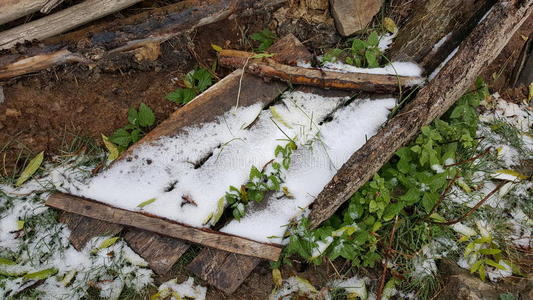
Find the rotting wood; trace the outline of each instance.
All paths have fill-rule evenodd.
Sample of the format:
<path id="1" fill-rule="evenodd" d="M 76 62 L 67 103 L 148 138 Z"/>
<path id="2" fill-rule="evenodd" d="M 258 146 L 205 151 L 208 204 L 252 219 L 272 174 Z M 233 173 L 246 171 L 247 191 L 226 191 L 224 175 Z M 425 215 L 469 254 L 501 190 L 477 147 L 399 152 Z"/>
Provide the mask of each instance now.
<path id="1" fill-rule="evenodd" d="M 213 23 L 224 19 L 231 15 L 248 8 L 268 7 L 273 5 L 270 1 L 236 0 L 185 0 L 174 4 L 144 12 L 134 16 L 102 25 L 94 25 L 69 33 L 43 40 L 37 44 L 24 47 L 11 54 L 0 56 L 0 80 L 34 72 L 69 62 L 69 60 L 58 59 L 59 54 L 67 55 L 59 50 L 68 48 L 72 54 L 88 59 L 80 62 L 92 66 L 100 66 L 105 67 L 106 58 L 113 57 L 115 60 L 118 55 L 135 56 L 136 49 L 160 43 L 201 26 Z M 19 61 L 37 56 L 44 57 L 52 54 L 56 55 L 56 60 L 41 62 L 37 59 L 31 61 L 41 66 L 37 68 L 28 65 L 24 69 L 17 65 Z M 1 41 L 4 33 L 0 33 L 0 49 L 4 48 Z M 8 72 L 12 69 L 18 69 L 16 73 Z"/>
<path id="2" fill-rule="evenodd" d="M 421 77 L 416 77 L 378 74 L 358 73 L 344 73 L 311 68 L 307 68 L 288 65 L 277 62 L 274 55 L 273 57 L 254 58 L 257 54 L 243 51 L 233 50 L 223 50 L 219 52 L 219 62 L 221 66 L 236 68 L 245 68 L 247 72 L 263 77 L 280 79 L 280 80 L 294 84 L 308 85 L 323 88 L 331 88 L 347 90 L 360 90 L 368 92 L 381 93 L 391 93 L 399 91 L 404 86 L 409 86 L 421 82 Z"/>
<path id="3" fill-rule="evenodd" d="M 275 261 L 278 259 L 282 249 L 276 245 L 260 243 L 240 237 L 204 229 L 190 227 L 166 220 L 136 212 L 115 208 L 101 203 L 70 195 L 59 193 L 55 193 L 48 198 L 45 205 L 69 212 L 104 221 L 137 228 L 154 232 L 163 235 L 234 253 L 262 258 Z"/>
<path id="4" fill-rule="evenodd" d="M 103 221 L 97 220 L 83 216 L 67 212 L 62 212 L 59 218 L 59 221 L 67 225 L 71 232 L 69 240 L 76 250 L 82 250 L 90 239 L 98 236 L 107 235 L 115 235 L 122 231 L 123 226 Z"/>
<path id="5" fill-rule="evenodd" d="M 187 265 L 187 270 L 214 286 L 228 294 L 233 293 L 242 283 L 261 261 L 261 259 L 255 257 L 239 255 L 232 253 L 206 248 L 201 251 L 199 255 L 194 258 L 192 262 Z"/>
<path id="6" fill-rule="evenodd" d="M 421 127 L 430 123 L 447 111 L 472 83 L 482 68 L 493 60 L 507 43 L 513 34 L 533 11 L 533 0 L 517 1 L 505 1 L 501 0 L 495 5 L 484 19 L 461 44 L 457 52 L 430 83 L 420 90 L 415 99 L 408 104 L 379 131 L 376 135 L 371 138 L 357 151 L 350 158 L 341 168 L 313 203 L 311 212 L 309 216 L 313 229 L 327 219 L 386 163 L 393 155 L 395 151 L 415 137 Z"/>
<path id="7" fill-rule="evenodd" d="M 143 0 L 88 0 L 56 13 L 2 32 L 0 32 L 0 49 L 7 49 L 12 47 L 18 43 L 23 43 L 24 41 L 41 40 L 67 31 L 89 22 L 110 14 L 142 1 Z"/>
<path id="8" fill-rule="evenodd" d="M 496 0 L 429 0 L 427 1 L 419 1 L 420 3 L 410 17 L 408 23 L 401 28 L 392 45 L 385 55 L 392 61 L 399 61 L 412 60 L 418 63 L 425 71 L 426 75 L 430 74 L 462 41 L 472 30 Z M 434 47 L 439 41 L 442 42 L 438 48 Z"/>
<path id="9" fill-rule="evenodd" d="M 2 0 L 0 3 L 0 25 L 41 10 L 50 0 Z"/>
<path id="10" fill-rule="evenodd" d="M 151 269 L 159 275 L 163 275 L 168 273 L 179 258 L 188 250 L 191 245 L 180 240 L 156 234 L 148 231 L 137 229 L 131 229 L 124 234 L 124 239 L 133 250 L 147 261 Z"/>
<path id="11" fill-rule="evenodd" d="M 53 65 L 75 62 L 88 63 L 91 61 L 77 54 L 74 54 L 67 49 L 63 49 L 58 51 L 46 54 L 41 54 L 18 60 L 16 62 L 5 65 L 0 65 L 0 80 L 6 79 L 46 69 Z"/>

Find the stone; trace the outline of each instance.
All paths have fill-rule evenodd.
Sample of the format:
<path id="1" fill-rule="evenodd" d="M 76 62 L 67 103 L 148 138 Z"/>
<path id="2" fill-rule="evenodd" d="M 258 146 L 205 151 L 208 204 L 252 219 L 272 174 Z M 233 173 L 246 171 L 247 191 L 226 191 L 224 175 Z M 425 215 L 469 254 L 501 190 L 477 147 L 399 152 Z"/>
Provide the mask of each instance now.
<path id="1" fill-rule="evenodd" d="M 373 18 L 379 11 L 382 5 L 382 0 L 330 0 L 330 4 L 332 15 L 334 19 L 336 27 L 339 33 L 344 36 L 350 36 L 366 28 Z"/>

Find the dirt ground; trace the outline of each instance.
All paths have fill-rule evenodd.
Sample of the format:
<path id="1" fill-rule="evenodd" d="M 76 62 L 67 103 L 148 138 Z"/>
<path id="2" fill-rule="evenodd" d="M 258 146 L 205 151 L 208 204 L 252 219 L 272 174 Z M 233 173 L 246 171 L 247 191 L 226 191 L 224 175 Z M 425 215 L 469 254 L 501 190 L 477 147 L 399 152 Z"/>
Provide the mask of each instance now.
<path id="1" fill-rule="evenodd" d="M 30 75 L 1 84 L 6 100 L 0 106 L 0 172 L 8 176 L 17 163 L 19 156 L 26 157 L 43 150 L 49 156 L 60 153 L 77 136 L 86 136 L 99 141 L 101 134 L 110 135 L 113 131 L 127 123 L 127 109 L 143 102 L 153 109 L 159 122 L 181 106 L 165 99 L 165 95 L 179 86 L 179 79 L 197 64 L 211 65 L 215 59 L 215 53 L 209 44 L 216 44 L 235 49 L 246 49 L 251 45 L 246 36 L 268 26 L 280 25 L 279 32 L 286 32 L 298 28 L 300 36 L 311 47 L 320 47 L 320 40 L 328 44 L 335 44 L 339 39 L 331 36 L 331 26 L 316 29 L 330 39 L 313 39 L 313 33 L 298 23 L 283 26 L 274 22 L 268 11 L 261 15 L 223 21 L 203 27 L 189 35 L 168 41 L 163 46 L 163 59 L 154 67 L 147 71 L 127 70 L 117 72 L 89 71 L 77 66 L 70 66 Z M 515 63 L 525 43 L 524 36 L 530 36 L 533 25 L 533 17 L 530 17 L 495 61 L 484 70 L 483 75 L 493 90 L 514 101 L 520 101 L 527 96 L 527 86 L 514 88 L 509 85 L 515 71 Z M 261 299 L 266 297 L 272 289 L 272 280 L 268 263 L 261 263 L 232 298 L 237 299 Z M 325 265 L 318 267 L 296 264 L 300 267 L 283 269 L 284 277 L 293 274 L 306 278 L 318 285 L 327 281 L 331 275 L 346 266 Z M 222 299 L 223 295 L 214 289 L 209 289 L 210 299 Z M 407 14 L 409 7 L 399 6 L 398 15 Z M 182 42 L 192 42 L 191 50 L 183 48 Z M 219 69 L 219 76 L 223 77 L 228 70 Z"/>

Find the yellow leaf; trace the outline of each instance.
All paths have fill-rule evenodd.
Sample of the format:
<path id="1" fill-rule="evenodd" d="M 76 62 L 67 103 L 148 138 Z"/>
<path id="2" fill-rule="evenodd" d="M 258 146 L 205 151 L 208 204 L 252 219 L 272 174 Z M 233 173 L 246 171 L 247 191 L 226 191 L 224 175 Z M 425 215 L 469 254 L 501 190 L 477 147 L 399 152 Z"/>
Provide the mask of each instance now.
<path id="1" fill-rule="evenodd" d="M 495 172 L 496 174 L 493 178 L 504 180 L 514 181 L 518 179 L 521 180 L 528 179 L 529 177 L 517 171 L 508 169 L 501 169 L 503 170 L 498 170 Z"/>
<path id="2" fill-rule="evenodd" d="M 49 268 L 51 269 L 47 269 L 36 272 L 25 274 L 23 277 L 27 279 L 36 280 L 40 280 L 45 279 L 51 276 L 56 274 L 58 271 L 58 270 L 54 268 Z"/>
<path id="3" fill-rule="evenodd" d="M 111 246 L 116 243 L 116 241 L 120 238 L 118 237 L 112 237 L 105 240 L 97 247 L 92 250 L 91 253 L 97 253 L 99 250 L 107 248 Z"/>
<path id="4" fill-rule="evenodd" d="M 17 232 L 18 230 L 22 230 L 24 227 L 25 221 L 21 220 L 17 220 L 16 224 L 16 228 Z"/>
<path id="5" fill-rule="evenodd" d="M 35 156 L 29 163 L 23 171 L 20 176 L 16 182 L 15 186 L 19 186 L 21 185 L 31 177 L 39 168 L 42 163 L 44 156 L 44 152 L 41 152 Z"/>
<path id="6" fill-rule="evenodd" d="M 222 47 L 215 44 L 211 44 L 212 49 L 213 49 L 218 52 L 222 51 L 223 49 Z"/>
<path id="7" fill-rule="evenodd" d="M 383 25 L 386 30 L 394 34 L 394 33 L 398 32 L 398 30 L 397 26 L 394 21 L 390 18 L 389 17 L 385 17 L 383 21 Z"/>
<path id="8" fill-rule="evenodd" d="M 211 219 L 210 220 L 211 224 L 214 225 L 216 224 L 222 215 L 223 212 L 225 207 L 225 199 L 226 198 L 222 197 L 218 200 L 217 205 L 217 209 L 213 214 Z"/>
<path id="9" fill-rule="evenodd" d="M 306 279 L 298 276 L 295 276 L 296 281 L 297 280 L 310 291 L 314 293 L 318 292 L 314 286 Z"/>
<path id="10" fill-rule="evenodd" d="M 76 270 L 72 270 L 68 272 L 61 281 L 61 282 L 64 286 L 68 286 L 76 274 L 77 272 Z"/>
<path id="11" fill-rule="evenodd" d="M 467 193 L 468 193 L 472 192 L 471 188 L 466 184 L 462 178 L 459 178 L 456 182 L 458 186 L 462 189 Z"/>
<path id="12" fill-rule="evenodd" d="M 528 88 L 528 102 L 532 100 L 533 98 L 533 82 L 531 82 Z"/>
<path id="13" fill-rule="evenodd" d="M 119 151 L 116 145 L 110 141 L 109 141 L 108 137 L 102 134 L 101 133 L 102 139 L 103 141 L 105 146 L 108 151 L 108 155 L 107 159 L 108 161 L 112 161 L 119 157 Z"/>
<path id="14" fill-rule="evenodd" d="M 138 205 L 137 206 L 137 207 L 142 208 L 156 201 L 157 200 L 156 198 L 152 198 L 143 202 Z"/>
<path id="15" fill-rule="evenodd" d="M 272 275 L 274 283 L 276 287 L 280 287 L 282 284 L 282 278 L 280 270 L 277 268 L 272 270 Z"/>

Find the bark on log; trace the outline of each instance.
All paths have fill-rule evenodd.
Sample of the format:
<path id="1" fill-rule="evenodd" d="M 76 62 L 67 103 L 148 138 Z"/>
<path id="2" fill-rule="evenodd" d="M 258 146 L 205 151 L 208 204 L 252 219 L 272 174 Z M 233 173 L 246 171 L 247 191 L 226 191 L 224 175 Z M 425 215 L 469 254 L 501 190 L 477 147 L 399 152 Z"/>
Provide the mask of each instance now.
<path id="1" fill-rule="evenodd" d="M 21 17 L 38 11 L 42 9 L 46 5 L 49 0 L 2 0 L 0 3 L 0 25 L 11 21 Z"/>
<path id="2" fill-rule="evenodd" d="M 8 30 L 0 33 L 0 49 L 7 49 L 12 47 L 18 43 L 22 43 L 26 41 L 41 40 L 67 31 L 89 22 L 110 14 L 142 1 L 143 0 L 88 0 L 81 3 L 56 13 L 31 22 Z"/>
<path id="3" fill-rule="evenodd" d="M 47 198 L 46 205 L 55 208 L 80 215 L 113 223 L 151 231 L 163 235 L 234 253 L 262 258 L 275 261 L 278 259 L 281 252 L 281 248 L 274 245 L 261 243 L 236 236 L 221 233 L 210 230 L 190 227 L 156 217 L 116 208 L 97 202 L 70 195 L 60 193 L 56 193 Z"/>
<path id="4" fill-rule="evenodd" d="M 374 136 L 368 140 L 366 144 L 354 153 L 317 197 L 312 206 L 312 210 L 309 217 L 313 228 L 317 226 L 332 215 L 339 207 L 343 203 L 366 182 L 391 158 L 395 151 L 415 137 L 421 127 L 430 123 L 447 111 L 468 88 L 483 67 L 491 62 L 500 52 L 514 33 L 533 11 L 533 0 L 518 0 L 510 1 L 500 0 L 491 10 L 485 18 L 461 44 L 456 54 L 427 86 L 420 90 L 416 98 L 402 109 L 399 114 L 394 117 Z"/>
<path id="5" fill-rule="evenodd" d="M 490 8 L 494 4 L 495 0 L 429 0 L 427 1 L 418 1 L 420 3 L 410 17 L 406 25 L 401 28 L 391 47 L 386 54 L 392 61 L 399 60 L 403 61 L 408 60 L 412 60 L 418 63 L 425 71 L 425 75 L 429 74 L 458 46 L 477 24 L 482 17 Z M 440 47 L 433 47 L 440 41 Z"/>
<path id="6" fill-rule="evenodd" d="M 413 85 L 421 82 L 421 78 L 417 77 L 376 74 L 358 73 L 346 73 L 330 71 L 326 71 L 312 68 L 306 68 L 282 64 L 276 61 L 276 55 L 274 54 L 273 58 L 253 58 L 256 54 L 244 51 L 230 50 L 223 50 L 219 52 L 219 63 L 221 66 L 246 69 L 250 73 L 263 77 L 271 78 L 275 78 L 289 83 L 307 85 L 323 88 L 330 88 L 348 90 L 360 90 L 368 92 L 381 93 L 390 93 L 397 92 L 401 87 Z"/>

